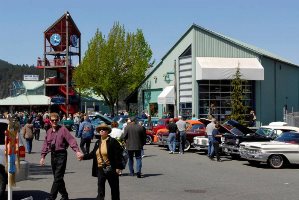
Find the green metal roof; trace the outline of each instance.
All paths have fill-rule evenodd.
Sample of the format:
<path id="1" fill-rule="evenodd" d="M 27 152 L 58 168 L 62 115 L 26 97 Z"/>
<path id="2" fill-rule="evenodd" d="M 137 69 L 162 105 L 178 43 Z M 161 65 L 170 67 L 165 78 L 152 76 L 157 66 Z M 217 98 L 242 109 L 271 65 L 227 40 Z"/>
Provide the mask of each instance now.
<path id="1" fill-rule="evenodd" d="M 273 59 L 278 60 L 285 63 L 299 67 L 299 66 L 286 59 L 272 53 L 263 49 L 248 44 L 232 38 L 226 36 L 215 32 L 204 28 L 195 24 L 193 24 L 187 32 L 190 30 L 192 30 L 194 28 L 200 29 L 214 35 L 219 37 L 230 42 L 240 46 L 244 48 L 254 52 L 263 56 L 265 56 Z"/>
<path id="2" fill-rule="evenodd" d="M 262 56 L 264 56 L 283 62 L 294 66 L 299 67 L 299 66 L 295 64 L 288 60 L 269 52 L 265 50 L 254 46 L 226 36 L 207 29 L 195 24 L 193 24 L 179 39 L 170 49 L 162 58 L 160 62 L 157 65 L 144 79 L 132 93 L 136 91 L 147 79 L 150 76 L 156 71 L 163 62 L 163 61 L 178 44 L 182 41 L 185 36 L 189 34 L 193 29 L 199 29 L 214 35 L 225 40 L 242 47 L 251 51 Z"/>

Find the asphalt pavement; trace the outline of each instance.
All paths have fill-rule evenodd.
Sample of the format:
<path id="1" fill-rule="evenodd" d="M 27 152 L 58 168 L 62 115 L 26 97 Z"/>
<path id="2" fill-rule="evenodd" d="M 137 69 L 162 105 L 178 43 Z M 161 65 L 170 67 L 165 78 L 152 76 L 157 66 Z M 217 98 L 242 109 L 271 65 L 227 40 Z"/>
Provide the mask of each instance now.
<path id="1" fill-rule="evenodd" d="M 120 177 L 120 195 L 122 200 L 189 200 L 233 200 L 237 199 L 248 200 L 281 200 L 298 199 L 299 193 L 298 189 L 299 181 L 299 166 L 293 166 L 282 169 L 271 169 L 265 165 L 261 165 L 257 167 L 253 167 L 247 164 L 247 161 L 232 160 L 228 157 L 222 157 L 223 162 L 210 161 L 207 156 L 194 150 L 187 152 L 183 155 L 177 154 L 168 154 L 167 149 L 154 145 L 145 145 L 145 158 L 143 158 L 142 178 L 128 176 L 128 168 L 123 171 L 124 175 Z M 46 166 L 43 167 L 39 166 L 40 154 L 41 145 L 43 141 L 37 141 L 33 140 L 33 154 L 26 154 L 26 160 L 30 162 L 29 172 L 29 176 L 28 180 L 18 182 L 16 187 L 13 192 L 13 200 L 19 200 L 27 197 L 32 196 L 34 200 L 42 200 L 47 197 L 51 187 L 53 179 L 50 163 L 50 154 L 46 158 Z M 91 176 L 91 170 L 92 160 L 88 161 L 78 161 L 75 156 L 74 152 L 69 148 L 68 160 L 65 178 L 66 185 L 70 199 L 77 200 L 90 200 L 95 198 L 97 194 L 97 179 Z M 110 189 L 108 183 L 106 183 L 106 199 L 110 200 Z M 44 138 L 45 132 L 42 131 L 40 139 Z"/>

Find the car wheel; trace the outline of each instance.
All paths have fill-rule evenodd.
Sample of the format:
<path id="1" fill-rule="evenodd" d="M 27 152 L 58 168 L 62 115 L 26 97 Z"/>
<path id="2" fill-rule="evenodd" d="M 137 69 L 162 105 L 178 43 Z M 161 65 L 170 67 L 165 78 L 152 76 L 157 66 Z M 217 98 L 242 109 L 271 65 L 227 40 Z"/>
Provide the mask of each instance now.
<path id="1" fill-rule="evenodd" d="M 5 192 L 6 186 L 6 181 L 5 177 L 6 177 L 4 172 L 0 172 L 0 199 L 4 199 Z"/>
<path id="2" fill-rule="evenodd" d="M 270 167 L 277 169 L 282 167 L 284 164 L 284 160 L 283 156 L 279 155 L 271 155 L 268 160 L 268 165 L 269 163 Z"/>
<path id="3" fill-rule="evenodd" d="M 260 164 L 260 161 L 250 160 L 248 160 L 248 163 L 253 166 L 256 166 Z"/>
<path id="4" fill-rule="evenodd" d="M 188 151 L 191 147 L 191 145 L 189 141 L 187 140 L 186 139 L 184 151 Z"/>
<path id="5" fill-rule="evenodd" d="M 147 135 L 146 138 L 146 144 L 152 144 L 152 137 L 149 135 Z"/>
<path id="6" fill-rule="evenodd" d="M 73 123 L 73 125 L 71 125 L 71 129 L 72 131 L 76 131 L 76 127 Z"/>
<path id="7" fill-rule="evenodd" d="M 236 154 L 231 154 L 231 158 L 234 160 L 239 160 L 240 159 L 240 155 Z"/>

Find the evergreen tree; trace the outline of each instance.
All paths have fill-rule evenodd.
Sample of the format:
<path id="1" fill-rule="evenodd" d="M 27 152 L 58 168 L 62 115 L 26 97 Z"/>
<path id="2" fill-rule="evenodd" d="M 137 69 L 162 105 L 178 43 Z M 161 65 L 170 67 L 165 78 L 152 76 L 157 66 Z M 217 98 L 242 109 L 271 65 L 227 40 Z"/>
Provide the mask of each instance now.
<path id="1" fill-rule="evenodd" d="M 231 104 L 232 106 L 231 119 L 238 121 L 240 124 L 245 125 L 246 125 L 245 120 L 245 116 L 247 109 L 247 107 L 243 105 L 243 94 L 242 85 L 247 81 L 241 79 L 242 74 L 241 76 L 239 65 L 231 83 L 233 88 L 233 90 L 231 96 Z"/>

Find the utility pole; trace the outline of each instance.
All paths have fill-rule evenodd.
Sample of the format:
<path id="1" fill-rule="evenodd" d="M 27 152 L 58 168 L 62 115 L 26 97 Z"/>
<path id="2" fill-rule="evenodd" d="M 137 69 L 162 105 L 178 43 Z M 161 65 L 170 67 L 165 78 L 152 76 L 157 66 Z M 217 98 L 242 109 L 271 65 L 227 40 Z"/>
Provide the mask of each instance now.
<path id="1" fill-rule="evenodd" d="M 177 105 L 177 89 L 176 78 L 177 80 L 176 73 L 176 60 L 174 60 L 174 116 L 176 117 L 178 116 Z"/>

